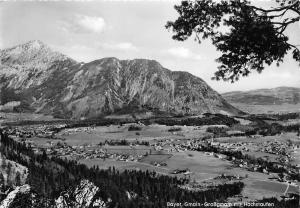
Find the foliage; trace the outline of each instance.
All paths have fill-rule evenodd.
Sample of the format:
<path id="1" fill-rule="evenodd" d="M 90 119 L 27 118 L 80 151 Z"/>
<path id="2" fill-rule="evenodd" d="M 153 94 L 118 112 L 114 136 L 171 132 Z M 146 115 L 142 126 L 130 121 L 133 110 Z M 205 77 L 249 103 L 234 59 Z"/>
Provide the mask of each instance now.
<path id="1" fill-rule="evenodd" d="M 168 128 L 168 132 L 171 132 L 182 131 L 182 128 L 180 127 L 173 127 L 169 129 Z"/>
<path id="2" fill-rule="evenodd" d="M 228 128 L 220 127 L 208 127 L 206 130 L 206 132 L 213 133 L 214 137 L 223 137 L 228 136 L 226 132 L 228 131 Z"/>
<path id="3" fill-rule="evenodd" d="M 154 122 L 158 124 L 170 126 L 178 125 L 181 126 L 187 125 L 185 126 L 193 126 L 212 125 L 224 125 L 231 126 L 240 122 L 237 121 L 233 118 L 225 115 L 219 114 L 207 114 L 203 117 L 193 117 L 173 118 L 165 118 L 155 119 Z"/>
<path id="4" fill-rule="evenodd" d="M 142 129 L 142 127 L 140 126 L 134 125 L 130 125 L 128 129 L 128 131 L 141 131 Z"/>
<path id="5" fill-rule="evenodd" d="M 195 34 L 195 40 L 201 43 L 201 39 L 205 39 L 210 38 L 215 46 L 222 54 L 217 60 L 220 64 L 218 70 L 215 74 L 214 79 L 220 80 L 221 79 L 233 82 L 238 80 L 240 76 L 246 76 L 252 71 L 256 71 L 260 72 L 264 69 L 265 65 L 271 65 L 274 61 L 278 65 L 282 62 L 287 53 L 291 50 L 293 59 L 300 63 L 300 51 L 298 47 L 290 43 L 288 36 L 284 33 L 290 24 L 297 23 L 300 19 L 300 0 L 276 0 L 276 8 L 265 9 L 254 5 L 249 0 L 228 0 L 216 1 L 212 0 L 192 1 L 182 1 L 180 5 L 176 5 L 175 8 L 179 15 L 176 20 L 167 22 L 166 27 L 174 32 L 173 39 L 183 41 Z"/>

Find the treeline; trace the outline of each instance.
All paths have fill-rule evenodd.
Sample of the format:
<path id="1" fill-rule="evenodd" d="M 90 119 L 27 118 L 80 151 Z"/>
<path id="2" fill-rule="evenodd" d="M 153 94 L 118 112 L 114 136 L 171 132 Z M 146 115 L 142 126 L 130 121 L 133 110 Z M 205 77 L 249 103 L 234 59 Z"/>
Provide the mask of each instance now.
<path id="1" fill-rule="evenodd" d="M 296 112 L 294 113 L 290 113 L 278 114 L 280 113 L 276 114 L 263 114 L 249 115 L 250 120 L 252 118 L 257 118 L 265 120 L 276 120 L 285 121 L 291 119 L 299 119 L 300 117 L 300 113 L 296 113 Z"/>
<path id="2" fill-rule="evenodd" d="M 203 117 L 193 117 L 173 118 L 167 118 L 155 119 L 154 122 L 158 124 L 170 126 L 179 125 L 183 126 L 184 125 L 189 126 L 193 126 L 212 125 L 224 125 L 231 126 L 235 124 L 238 124 L 239 122 L 233 118 L 225 115 L 219 114 L 211 114 L 207 113 L 203 115 L 205 116 Z"/>
<path id="3" fill-rule="evenodd" d="M 286 132 L 297 132 L 299 133 L 300 128 L 300 124 L 296 124 L 284 126 L 277 123 L 272 123 L 270 124 L 261 125 L 261 126 L 256 125 L 253 130 L 247 131 L 245 133 L 246 136 L 253 135 L 258 134 L 256 135 L 268 136 L 272 136 Z"/>
<path id="4" fill-rule="evenodd" d="M 255 124 L 255 125 L 250 126 L 246 126 L 248 127 L 240 130 L 242 131 L 232 134 L 228 134 L 229 128 L 219 127 L 208 127 L 206 131 L 210 133 L 212 133 L 214 138 L 222 137 L 235 136 L 248 136 L 248 137 L 256 135 L 267 136 L 272 136 L 280 134 L 286 132 L 298 132 L 298 136 L 299 134 L 300 128 L 300 124 L 295 124 L 291 125 L 283 126 L 277 123 L 265 124 L 267 123 L 260 125 Z"/>
<path id="5" fill-rule="evenodd" d="M 0 150 L 8 159 L 13 160 L 27 167 L 29 171 L 28 182 L 31 186 L 33 190 L 45 199 L 50 199 L 43 201 L 41 207 L 49 207 L 49 203 L 53 203 L 53 200 L 59 196 L 61 192 L 78 183 L 83 179 L 88 179 L 93 182 L 100 188 L 100 192 L 101 198 L 107 201 L 109 197 L 112 201 L 108 207 L 154 207 L 152 208 L 166 207 L 167 201 L 185 202 L 183 201 L 196 202 L 205 202 L 224 201 L 229 197 L 239 194 L 242 190 L 244 185 L 240 182 L 229 184 L 220 185 L 212 189 L 194 192 L 183 189 L 179 187 L 190 181 L 187 179 L 158 175 L 154 172 L 131 171 L 127 170 L 120 172 L 113 168 L 106 170 L 102 170 L 97 167 L 89 168 L 76 162 L 53 157 L 48 157 L 45 153 L 41 154 L 35 154 L 29 147 L 24 144 L 19 143 L 8 137 L 8 135 L 1 132 L 1 145 Z M 128 198 L 126 191 L 132 192 L 136 193 L 136 197 L 131 199 Z"/>

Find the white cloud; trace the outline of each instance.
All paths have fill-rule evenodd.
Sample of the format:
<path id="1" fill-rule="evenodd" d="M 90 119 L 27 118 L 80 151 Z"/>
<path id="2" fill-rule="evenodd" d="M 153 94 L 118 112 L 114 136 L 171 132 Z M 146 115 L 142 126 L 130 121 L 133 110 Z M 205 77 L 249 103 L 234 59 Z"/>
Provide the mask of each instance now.
<path id="1" fill-rule="evenodd" d="M 121 42 L 119 43 L 107 43 L 99 44 L 99 47 L 110 50 L 114 50 L 127 51 L 138 51 L 138 49 L 133 43 L 127 42 Z"/>
<path id="2" fill-rule="evenodd" d="M 171 48 L 167 50 L 166 49 L 166 53 L 175 57 L 180 58 L 189 59 L 202 60 L 205 58 L 202 56 L 194 53 L 188 49 L 183 47 L 173 47 L 175 48 Z"/>
<path id="3" fill-rule="evenodd" d="M 78 24 L 83 28 L 84 28 L 93 32 L 100 33 L 104 30 L 106 24 L 103 18 L 101 17 L 96 17 L 84 16 L 80 16 L 78 20 Z"/>
<path id="4" fill-rule="evenodd" d="M 74 15 L 72 19 L 64 20 L 60 22 L 61 28 L 62 29 L 65 31 L 69 32 L 84 33 L 90 32 L 95 33 L 101 33 L 105 30 L 106 26 L 106 22 L 105 21 L 102 17 L 96 16 L 76 15 Z"/>

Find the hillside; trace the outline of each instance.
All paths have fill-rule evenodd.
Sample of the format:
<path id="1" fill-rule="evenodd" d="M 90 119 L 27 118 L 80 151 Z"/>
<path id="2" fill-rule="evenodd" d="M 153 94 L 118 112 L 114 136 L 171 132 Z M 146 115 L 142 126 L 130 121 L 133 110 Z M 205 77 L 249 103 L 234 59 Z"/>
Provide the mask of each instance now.
<path id="1" fill-rule="evenodd" d="M 240 91 L 228 92 L 221 95 L 231 104 L 237 108 L 245 112 L 253 114 L 263 114 L 265 113 L 270 114 L 285 113 L 300 112 L 300 88 L 286 87 L 277 87 L 279 88 L 267 89 L 262 89 L 247 91 Z"/>
<path id="2" fill-rule="evenodd" d="M 175 114 L 184 113 L 198 114 L 207 112 L 237 114 L 241 112 L 229 104 L 215 91 L 201 79 L 186 72 L 171 71 L 163 67 L 155 60 L 138 59 L 130 60 L 120 60 L 116 58 L 105 58 L 86 63 L 80 63 L 62 54 L 56 52 L 40 41 L 31 41 L 22 45 L 0 51 L 0 86 L 1 90 L 0 99 L 0 110 L 9 110 L 31 112 L 48 114 L 63 118 L 87 118 L 119 112 L 141 111 L 166 112 Z"/>
<path id="3" fill-rule="evenodd" d="M 222 94 L 222 95 L 228 102 L 233 103 L 241 103 L 257 105 L 277 105 L 285 103 L 294 104 L 300 103 L 300 88 L 286 87 L 277 87 L 279 88 L 267 89 L 260 89 L 248 91 L 238 91 L 230 92 Z"/>

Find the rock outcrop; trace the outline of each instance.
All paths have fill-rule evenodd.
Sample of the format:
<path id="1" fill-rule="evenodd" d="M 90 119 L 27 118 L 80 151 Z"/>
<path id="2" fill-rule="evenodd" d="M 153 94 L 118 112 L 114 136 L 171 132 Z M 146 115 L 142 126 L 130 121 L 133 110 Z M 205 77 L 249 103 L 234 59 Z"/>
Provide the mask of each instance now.
<path id="1" fill-rule="evenodd" d="M 96 195 L 99 190 L 100 189 L 91 182 L 87 180 L 82 180 L 78 186 L 73 191 L 72 189 L 67 191 L 55 200 L 56 207 L 59 208 L 86 208 L 90 207 L 99 208 L 104 208 L 106 207 L 106 203 L 100 198 L 96 196 Z"/>
<path id="2" fill-rule="evenodd" d="M 16 202 L 21 195 L 26 195 L 30 193 L 30 186 L 26 184 L 26 185 L 21 186 L 17 186 L 13 191 L 9 192 L 5 199 L 0 203 L 0 208 L 14 208 L 13 203 L 17 203 Z"/>
<path id="3" fill-rule="evenodd" d="M 108 202 L 103 201 L 99 195 L 100 188 L 96 186 L 91 182 L 87 180 L 82 180 L 76 187 L 72 187 L 64 192 L 53 202 L 53 200 L 45 198 L 36 194 L 31 191 L 31 187 L 28 185 L 18 186 L 13 190 L 9 192 L 5 198 L 0 204 L 0 208 L 16 208 L 14 207 L 31 208 L 33 207 L 40 208 L 92 208 L 90 207 L 97 208 L 107 208 L 107 203 L 111 202 L 109 198 Z"/>

